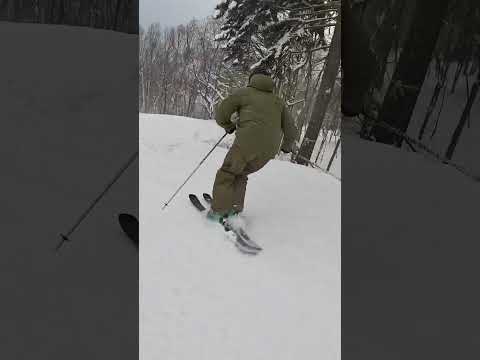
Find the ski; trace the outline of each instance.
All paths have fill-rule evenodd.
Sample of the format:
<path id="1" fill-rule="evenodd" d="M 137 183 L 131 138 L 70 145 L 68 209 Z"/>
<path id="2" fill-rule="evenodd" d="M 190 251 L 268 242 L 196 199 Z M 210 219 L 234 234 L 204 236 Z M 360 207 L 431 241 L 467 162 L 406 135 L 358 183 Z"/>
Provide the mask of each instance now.
<path id="1" fill-rule="evenodd" d="M 206 209 L 201 203 L 197 196 L 193 194 L 189 194 L 189 198 L 192 203 L 198 210 L 202 212 L 206 210 Z"/>
<path id="2" fill-rule="evenodd" d="M 211 196 L 207 193 L 203 193 L 203 197 L 204 199 L 207 203 L 211 204 L 212 200 L 213 200 Z"/>
<path id="3" fill-rule="evenodd" d="M 118 219 L 120 226 L 129 239 L 134 243 L 138 249 L 139 243 L 139 223 L 136 217 L 130 214 L 124 213 L 118 214 Z"/>
<path id="4" fill-rule="evenodd" d="M 263 250 L 257 243 L 252 240 L 243 228 L 239 227 L 235 227 L 231 225 L 229 225 L 232 229 L 234 231 L 251 247 L 260 250 L 258 251 Z M 206 202 L 210 204 L 211 204 L 212 200 L 212 199 L 211 195 L 207 193 L 203 193 L 203 197 Z"/>
<path id="5" fill-rule="evenodd" d="M 235 238 L 234 242 L 236 247 L 243 253 L 251 255 L 255 255 L 262 249 L 258 247 L 253 247 L 241 236 L 239 232 L 230 225 L 226 220 L 222 219 L 222 221 L 218 224 L 222 225 L 225 232 L 232 234 Z M 192 204 L 195 208 L 201 212 L 204 212 L 206 209 L 204 205 L 203 205 L 195 194 L 189 194 L 189 198 Z"/>
<path id="6" fill-rule="evenodd" d="M 223 225 L 224 229 L 227 233 L 231 233 L 235 235 L 235 240 L 234 242 L 236 247 L 242 252 L 247 254 L 254 255 L 258 254 L 262 249 L 258 247 L 252 247 L 250 243 L 246 242 L 244 238 L 233 228 L 224 220 L 220 224 Z"/>

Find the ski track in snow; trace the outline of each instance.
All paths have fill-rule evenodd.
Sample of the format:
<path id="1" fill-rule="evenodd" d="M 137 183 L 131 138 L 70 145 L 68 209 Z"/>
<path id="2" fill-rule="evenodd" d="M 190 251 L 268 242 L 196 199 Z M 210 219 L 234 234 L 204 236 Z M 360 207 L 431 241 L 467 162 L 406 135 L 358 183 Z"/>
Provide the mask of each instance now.
<path id="1" fill-rule="evenodd" d="M 340 359 L 340 182 L 318 171 L 283 161 L 273 161 L 257 174 L 251 175 L 247 191 L 245 215 L 248 232 L 265 250 L 253 258 L 242 254 L 227 240 L 220 226 L 209 223 L 189 202 L 187 193 L 211 192 L 214 177 L 227 151 L 221 147 L 216 149 L 165 211 L 160 208 L 222 135 L 223 131 L 213 122 L 162 115 L 140 114 L 140 227 L 142 242 L 140 249 L 140 351 L 142 359 L 264 359 Z M 230 144 L 234 136 L 228 136 L 224 144 Z"/>

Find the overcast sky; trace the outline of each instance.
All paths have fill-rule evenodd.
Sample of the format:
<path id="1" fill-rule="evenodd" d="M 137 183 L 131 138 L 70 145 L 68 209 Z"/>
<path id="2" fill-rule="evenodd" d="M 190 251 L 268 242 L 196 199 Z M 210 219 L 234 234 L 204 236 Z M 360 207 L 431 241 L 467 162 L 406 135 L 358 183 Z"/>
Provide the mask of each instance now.
<path id="1" fill-rule="evenodd" d="M 172 26 L 186 23 L 194 18 L 201 19 L 213 14 L 215 7 L 221 0 L 140 0 L 140 25 L 146 29 L 152 23 L 158 22 L 163 26 Z"/>

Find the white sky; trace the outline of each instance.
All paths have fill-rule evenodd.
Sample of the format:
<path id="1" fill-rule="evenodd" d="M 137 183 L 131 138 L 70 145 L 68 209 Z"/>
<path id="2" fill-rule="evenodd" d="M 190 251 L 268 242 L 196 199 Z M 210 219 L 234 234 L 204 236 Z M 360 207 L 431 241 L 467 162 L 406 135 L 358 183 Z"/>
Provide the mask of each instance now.
<path id="1" fill-rule="evenodd" d="M 221 0 L 140 0 L 140 25 L 146 29 L 152 23 L 158 22 L 163 26 L 173 26 L 188 22 L 194 18 L 201 19 L 213 14 L 215 7 Z"/>

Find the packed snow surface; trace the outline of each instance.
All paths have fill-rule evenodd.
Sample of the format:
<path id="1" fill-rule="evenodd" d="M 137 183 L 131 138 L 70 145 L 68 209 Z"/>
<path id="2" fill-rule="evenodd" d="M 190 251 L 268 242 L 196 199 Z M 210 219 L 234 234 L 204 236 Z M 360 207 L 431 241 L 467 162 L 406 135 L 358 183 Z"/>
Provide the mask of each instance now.
<path id="1" fill-rule="evenodd" d="M 285 161 L 273 160 L 261 171 L 250 176 L 244 214 L 248 232 L 265 250 L 255 257 L 241 254 L 227 238 L 219 226 L 208 222 L 190 203 L 187 194 L 211 192 L 214 178 L 233 139 L 232 134 L 216 149 L 168 207 L 162 211 L 162 206 L 224 133 L 213 121 L 183 118 L 174 116 L 140 114 L 140 121 L 140 296 L 140 352 L 142 360 L 153 359 L 245 359 L 256 360 L 277 359 L 340 359 L 340 181 L 319 171 Z"/>

